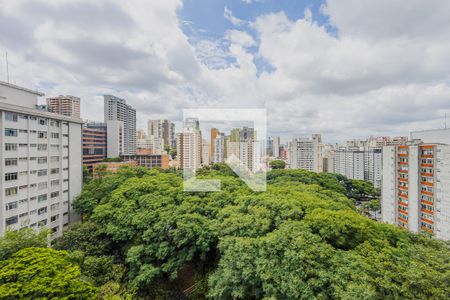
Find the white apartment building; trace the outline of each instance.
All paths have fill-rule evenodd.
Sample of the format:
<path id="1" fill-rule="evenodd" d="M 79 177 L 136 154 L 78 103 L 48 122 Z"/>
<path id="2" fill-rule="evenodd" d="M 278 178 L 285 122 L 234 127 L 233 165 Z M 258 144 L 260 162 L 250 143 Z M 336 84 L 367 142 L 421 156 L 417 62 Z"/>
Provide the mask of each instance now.
<path id="1" fill-rule="evenodd" d="M 82 159 L 81 144 L 82 120 L 37 109 L 37 97 L 44 94 L 0 81 L 0 169 L 1 176 L 0 195 L 0 236 L 4 233 L 7 228 L 16 229 L 23 227 L 37 228 L 46 227 L 50 228 L 56 236 L 60 234 L 76 216 L 71 214 L 70 208 L 72 200 L 82 191 Z"/>
<path id="2" fill-rule="evenodd" d="M 151 135 L 150 135 L 145 138 L 137 140 L 137 149 L 150 149 L 152 154 L 162 154 L 166 152 L 164 149 L 164 142 L 163 138 L 161 138 Z"/>
<path id="3" fill-rule="evenodd" d="M 341 147 L 334 151 L 334 172 L 345 176 L 350 179 L 371 181 L 376 188 L 381 188 L 382 180 L 382 153 L 381 149 L 369 149 L 362 147 L 355 147 L 351 148 Z"/>
<path id="4" fill-rule="evenodd" d="M 197 130 L 190 128 L 186 128 L 184 132 L 177 134 L 177 155 L 178 165 L 181 169 L 185 170 L 189 170 L 194 172 L 201 167 L 202 147 L 202 143 L 201 132 Z"/>
<path id="5" fill-rule="evenodd" d="M 450 145 L 416 142 L 405 146 L 388 146 L 383 148 L 383 176 L 382 199 L 382 222 L 398 225 L 416 233 L 423 233 L 444 240 L 450 240 Z"/>
<path id="6" fill-rule="evenodd" d="M 148 129 L 147 133 L 149 137 L 152 136 L 156 138 L 160 138 L 163 139 L 164 146 L 169 146 L 174 148 L 176 140 L 175 139 L 175 124 L 171 122 L 168 120 L 149 120 L 148 123 Z"/>
<path id="7" fill-rule="evenodd" d="M 131 106 L 127 104 L 125 100 L 111 95 L 104 95 L 104 119 L 106 124 L 110 120 L 123 122 L 123 135 L 124 145 L 122 154 L 131 155 L 135 154 L 136 150 L 136 110 Z"/>
<path id="8" fill-rule="evenodd" d="M 365 151 L 357 149 L 338 148 L 335 152 L 334 164 L 335 163 L 334 169 L 335 173 L 341 174 L 351 179 L 365 180 L 365 162 L 364 158 L 365 154 Z"/>
<path id="9" fill-rule="evenodd" d="M 202 140 L 202 164 L 203 166 L 207 166 L 211 163 L 210 158 L 210 144 L 207 140 L 203 139 Z"/>
<path id="10" fill-rule="evenodd" d="M 213 156 L 213 162 L 216 163 L 223 163 L 225 160 L 225 138 L 224 134 L 220 134 L 214 139 Z"/>
<path id="11" fill-rule="evenodd" d="M 313 135 L 312 138 L 293 139 L 289 146 L 289 169 L 303 169 L 315 172 L 322 172 L 323 167 L 322 166 L 323 162 L 322 155 L 322 148 L 321 139 L 320 135 Z"/>
<path id="12" fill-rule="evenodd" d="M 196 118 L 187 118 L 184 122 L 184 128 L 182 133 L 178 133 L 177 136 L 176 147 L 177 145 L 177 155 L 178 167 L 184 170 L 188 170 L 193 173 L 201 167 L 202 159 L 202 137 L 199 124 L 199 120 Z"/>
<path id="13" fill-rule="evenodd" d="M 123 121 L 113 120 L 106 121 L 107 135 L 107 158 L 118 158 L 124 151 L 124 125 Z"/>

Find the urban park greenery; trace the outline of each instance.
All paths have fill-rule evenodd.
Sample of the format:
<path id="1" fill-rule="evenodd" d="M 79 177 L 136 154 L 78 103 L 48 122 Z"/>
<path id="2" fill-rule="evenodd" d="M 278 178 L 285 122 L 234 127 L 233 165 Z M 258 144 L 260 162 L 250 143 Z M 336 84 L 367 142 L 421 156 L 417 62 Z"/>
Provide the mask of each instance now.
<path id="1" fill-rule="evenodd" d="M 353 181 L 336 174 L 317 174 L 301 170 L 273 170 L 267 174 L 268 184 L 266 192 L 253 192 L 224 165 L 218 164 L 198 171 L 198 177 L 220 179 L 222 190 L 218 192 L 183 192 L 183 176 L 178 172 L 124 167 L 117 173 L 95 178 L 88 182 L 73 206 L 83 217 L 83 223 L 71 226 L 62 237 L 53 242 L 53 249 L 28 248 L 19 251 L 0 263 L 0 290 L 9 284 L 8 279 L 13 259 L 20 260 L 24 254 L 20 251 L 54 251 L 57 269 L 68 273 L 67 293 L 69 298 L 73 293 L 70 287 L 76 282 L 86 298 L 109 299 L 376 299 L 447 299 L 450 294 L 450 252 L 448 244 L 406 231 L 397 227 L 376 222 L 358 213 L 354 202 L 362 198 L 376 198 L 378 191 L 369 184 Z M 48 271 L 41 276 L 58 279 L 59 273 Z M 53 268 L 52 262 L 46 262 L 49 268 Z M 55 293 L 59 291 L 56 283 Z"/>

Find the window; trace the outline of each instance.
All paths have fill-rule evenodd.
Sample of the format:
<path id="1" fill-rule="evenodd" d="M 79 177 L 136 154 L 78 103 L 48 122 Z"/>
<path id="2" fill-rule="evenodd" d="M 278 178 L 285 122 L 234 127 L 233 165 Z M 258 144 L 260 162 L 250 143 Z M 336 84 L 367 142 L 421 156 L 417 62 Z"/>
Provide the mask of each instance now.
<path id="1" fill-rule="evenodd" d="M 37 176 L 43 176 L 47 175 L 47 169 L 40 169 L 42 170 L 38 170 L 37 174 L 39 175 Z"/>
<path id="2" fill-rule="evenodd" d="M 47 132 L 42 131 L 38 131 L 38 138 L 47 138 Z"/>
<path id="3" fill-rule="evenodd" d="M 19 133 L 26 133 L 29 131 L 24 129 L 19 129 Z"/>
<path id="4" fill-rule="evenodd" d="M 47 225 L 47 219 L 45 219 L 38 222 L 38 227 L 42 227 Z"/>
<path id="5" fill-rule="evenodd" d="M 15 216 L 7 218 L 5 224 L 6 222 L 6 226 L 8 226 L 18 223 L 18 216 Z"/>
<path id="6" fill-rule="evenodd" d="M 18 206 L 18 202 L 16 201 L 12 202 L 10 202 L 5 205 L 6 209 L 6 211 L 16 209 Z"/>
<path id="7" fill-rule="evenodd" d="M 20 187 L 19 185 L 19 190 L 26 189 L 28 186 L 26 185 L 21 185 Z M 33 186 L 31 185 L 30 185 L 31 188 Z"/>
<path id="8" fill-rule="evenodd" d="M 51 158 L 51 162 L 59 162 L 59 156 L 52 156 Z"/>
<path id="9" fill-rule="evenodd" d="M 38 160 L 38 164 L 42 164 L 47 163 L 47 157 L 39 157 Z"/>
<path id="10" fill-rule="evenodd" d="M 9 121 L 17 122 L 18 119 L 18 115 L 16 113 L 6 112 L 5 115 L 5 119 Z"/>
<path id="11" fill-rule="evenodd" d="M 18 173 L 17 172 L 14 172 L 10 173 L 5 173 L 5 181 L 8 181 L 17 180 L 18 176 Z"/>
<path id="12" fill-rule="evenodd" d="M 51 186 L 58 186 L 59 184 L 59 180 L 52 180 L 51 182 Z"/>
<path id="13" fill-rule="evenodd" d="M 51 208 L 52 212 L 53 211 L 57 209 L 59 209 L 59 205 L 61 204 L 57 203 L 54 203 L 56 204 L 52 204 L 50 208 Z"/>
<path id="14" fill-rule="evenodd" d="M 59 219 L 59 215 L 55 215 L 51 217 L 51 222 L 53 222 Z"/>
<path id="15" fill-rule="evenodd" d="M 5 136 L 17 136 L 17 129 L 9 128 L 5 128 Z"/>
<path id="16" fill-rule="evenodd" d="M 38 151 L 43 151 L 47 150 L 47 144 L 38 144 L 37 147 Z"/>
<path id="17" fill-rule="evenodd" d="M 17 149 L 17 144 L 9 143 L 5 143 L 5 151 L 16 151 Z"/>
<path id="18" fill-rule="evenodd" d="M 38 215 L 41 215 L 47 213 L 47 207 L 43 207 L 39 209 L 38 210 Z"/>
<path id="19" fill-rule="evenodd" d="M 28 202 L 28 199 L 21 199 L 23 200 L 19 200 L 19 205 L 23 204 Z"/>
<path id="20" fill-rule="evenodd" d="M 23 218 L 29 215 L 28 214 L 27 212 L 25 213 L 19 214 L 19 218 Z"/>
<path id="21" fill-rule="evenodd" d="M 35 144 L 30 144 L 30 147 L 34 148 L 38 146 Z"/>
<path id="22" fill-rule="evenodd" d="M 44 119 L 39 119 L 39 124 L 42 125 L 46 125 L 47 123 L 48 122 Z"/>
<path id="23" fill-rule="evenodd" d="M 19 144 L 20 149 L 21 148 L 25 148 L 28 147 L 28 144 L 24 144 L 23 143 Z"/>
<path id="24" fill-rule="evenodd" d="M 51 194 L 51 198 L 54 198 L 59 196 L 59 192 L 58 191 L 56 192 L 52 192 Z"/>
<path id="25" fill-rule="evenodd" d="M 51 174 L 58 174 L 59 172 L 59 168 L 55 168 L 51 169 Z"/>
<path id="26" fill-rule="evenodd" d="M 53 138 L 58 139 L 59 137 L 59 133 L 56 133 L 52 132 L 51 134 L 51 138 Z"/>
<path id="27" fill-rule="evenodd" d="M 40 182 L 38 185 L 38 190 L 42 190 L 47 188 L 47 182 Z"/>
<path id="28" fill-rule="evenodd" d="M 16 187 L 12 187 L 10 188 L 6 188 L 5 191 L 5 196 L 12 196 L 17 194 L 18 190 L 18 188 Z"/>
<path id="29" fill-rule="evenodd" d="M 52 151 L 53 150 L 59 150 L 59 145 L 53 144 L 51 146 Z"/>
<path id="30" fill-rule="evenodd" d="M 47 200 L 47 194 L 41 194 L 43 195 L 39 195 L 38 198 L 38 203 L 41 202 L 43 202 Z"/>
<path id="31" fill-rule="evenodd" d="M 26 115 L 19 115 L 19 118 L 24 119 L 28 119 L 28 116 Z"/>
<path id="32" fill-rule="evenodd" d="M 59 127 L 59 121 L 52 121 L 54 120 L 50 121 L 50 125 L 54 127 Z"/>

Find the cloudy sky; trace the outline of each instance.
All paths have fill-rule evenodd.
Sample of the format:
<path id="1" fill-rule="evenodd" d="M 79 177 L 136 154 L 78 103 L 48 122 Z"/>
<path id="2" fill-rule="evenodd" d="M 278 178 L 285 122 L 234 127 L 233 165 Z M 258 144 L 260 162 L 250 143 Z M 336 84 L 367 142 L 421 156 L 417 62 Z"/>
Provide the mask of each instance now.
<path id="1" fill-rule="evenodd" d="M 329 142 L 372 135 L 405 135 L 411 130 L 443 128 L 445 114 L 450 115 L 450 1 L 446 0 L 218 0 L 133 0 L 123 1 L 101 0 L 0 0 L 0 80 L 6 80 L 4 55 L 8 52 L 10 76 L 13 83 L 45 92 L 47 96 L 70 94 L 82 97 L 82 117 L 91 120 L 103 120 L 103 94 L 113 94 L 126 99 L 138 112 L 138 128 L 144 128 L 148 118 L 166 118 L 180 121 L 183 108 L 211 107 L 218 108 L 268 108 L 269 134 L 285 137 L 306 136 L 320 131 Z"/>

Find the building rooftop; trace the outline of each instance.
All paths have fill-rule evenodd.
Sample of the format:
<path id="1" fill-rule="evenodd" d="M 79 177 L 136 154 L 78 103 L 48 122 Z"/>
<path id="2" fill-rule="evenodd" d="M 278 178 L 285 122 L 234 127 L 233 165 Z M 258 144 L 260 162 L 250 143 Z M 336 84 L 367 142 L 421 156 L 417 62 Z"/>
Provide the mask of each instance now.
<path id="1" fill-rule="evenodd" d="M 12 88 L 16 89 L 33 94 L 39 96 L 44 96 L 45 94 L 36 90 L 33 90 L 16 85 L 2 81 L 0 81 L 0 85 L 1 85 Z"/>

